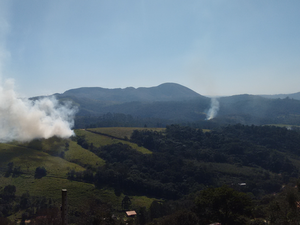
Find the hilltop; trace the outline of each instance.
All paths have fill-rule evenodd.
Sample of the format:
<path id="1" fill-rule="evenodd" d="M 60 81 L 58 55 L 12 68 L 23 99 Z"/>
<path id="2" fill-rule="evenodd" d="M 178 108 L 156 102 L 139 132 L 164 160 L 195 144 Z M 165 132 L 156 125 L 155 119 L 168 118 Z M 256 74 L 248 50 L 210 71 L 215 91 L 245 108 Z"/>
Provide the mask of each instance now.
<path id="1" fill-rule="evenodd" d="M 63 94 L 55 94 L 59 98 L 73 97 L 81 99 L 91 99 L 99 102 L 103 102 L 107 103 L 111 102 L 115 103 L 136 102 L 134 101 L 143 102 L 168 101 L 176 101 L 189 100 L 204 97 L 199 94 L 188 88 L 178 84 L 174 83 L 165 83 L 158 86 L 149 88 L 143 87 L 138 88 L 128 87 L 123 89 L 119 88 L 112 89 L 97 87 L 84 87 L 65 91 Z"/>

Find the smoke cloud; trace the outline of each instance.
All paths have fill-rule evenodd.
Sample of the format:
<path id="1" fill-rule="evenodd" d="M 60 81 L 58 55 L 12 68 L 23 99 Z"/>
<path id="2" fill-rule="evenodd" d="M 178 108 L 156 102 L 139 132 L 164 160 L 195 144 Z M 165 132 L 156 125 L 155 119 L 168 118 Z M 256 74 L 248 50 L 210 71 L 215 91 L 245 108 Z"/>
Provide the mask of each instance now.
<path id="1" fill-rule="evenodd" d="M 18 98 L 14 90 L 14 83 L 12 80 L 8 80 L 2 85 L 0 85 L 0 142 L 7 142 L 15 140 L 24 142 L 39 138 L 44 138 L 46 139 L 55 136 L 63 138 L 67 138 L 75 134 L 71 129 L 74 124 L 74 116 L 77 110 L 69 103 L 59 104 L 58 100 L 53 97 L 46 97 L 33 101 L 26 99 L 22 99 Z"/>
<path id="2" fill-rule="evenodd" d="M 13 80 L 7 80 L 2 83 L 2 76 L 5 72 L 5 64 L 10 60 L 10 53 L 6 48 L 6 40 L 11 28 L 7 18 L 9 18 L 9 13 L 10 1 L 4 1 L 0 1 L 0 142 L 7 142 L 15 140 L 24 142 L 39 138 L 49 138 L 53 136 L 57 136 L 63 138 L 67 138 L 75 134 L 71 129 L 74 123 L 74 116 L 77 110 L 68 103 L 61 104 L 54 97 L 46 98 L 42 98 L 38 100 L 32 101 L 25 99 L 18 98 L 18 97 L 14 90 L 14 84 Z"/>
<path id="3" fill-rule="evenodd" d="M 214 118 L 217 114 L 219 110 L 219 100 L 218 102 L 217 98 L 211 98 L 211 102 L 210 109 L 208 111 L 207 115 L 206 120 L 210 120 Z"/>

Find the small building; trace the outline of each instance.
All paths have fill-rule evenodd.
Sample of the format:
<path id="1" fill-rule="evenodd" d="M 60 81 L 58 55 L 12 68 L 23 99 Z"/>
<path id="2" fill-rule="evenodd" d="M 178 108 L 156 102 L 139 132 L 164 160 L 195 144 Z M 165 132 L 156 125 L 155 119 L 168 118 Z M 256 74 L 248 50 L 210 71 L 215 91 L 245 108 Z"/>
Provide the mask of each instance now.
<path id="1" fill-rule="evenodd" d="M 134 211 L 126 211 L 126 215 L 129 217 L 133 217 L 137 215 L 138 214 Z"/>

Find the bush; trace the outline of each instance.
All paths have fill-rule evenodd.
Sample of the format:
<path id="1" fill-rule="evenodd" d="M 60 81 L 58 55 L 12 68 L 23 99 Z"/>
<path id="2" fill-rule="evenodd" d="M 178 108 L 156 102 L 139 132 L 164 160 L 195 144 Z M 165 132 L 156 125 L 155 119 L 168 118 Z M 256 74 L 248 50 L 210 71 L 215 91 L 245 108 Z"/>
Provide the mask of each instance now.
<path id="1" fill-rule="evenodd" d="M 35 171 L 35 178 L 38 179 L 39 179 L 47 175 L 47 172 L 45 168 L 43 167 L 37 167 Z"/>

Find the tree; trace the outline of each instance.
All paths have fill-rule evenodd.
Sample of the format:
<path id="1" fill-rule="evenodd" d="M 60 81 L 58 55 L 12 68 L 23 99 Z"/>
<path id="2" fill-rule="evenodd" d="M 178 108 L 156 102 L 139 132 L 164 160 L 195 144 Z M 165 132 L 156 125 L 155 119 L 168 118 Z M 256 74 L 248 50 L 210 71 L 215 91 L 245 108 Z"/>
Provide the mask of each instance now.
<path id="1" fill-rule="evenodd" d="M 28 208 L 29 204 L 30 206 L 30 193 L 29 195 L 28 191 L 24 193 L 23 193 L 20 200 L 20 207 L 21 209 L 25 209 Z"/>
<path id="2" fill-rule="evenodd" d="M 283 190 L 283 191 L 275 196 L 273 200 L 268 205 L 268 209 L 266 213 L 271 224 L 279 225 L 284 224 L 297 224 L 300 219 L 298 204 L 299 202 L 299 195 L 296 189 L 292 186 L 287 185 Z"/>
<path id="3" fill-rule="evenodd" d="M 186 210 L 182 210 L 174 213 L 173 214 L 162 218 L 158 224 L 165 225 L 170 225 L 168 224 L 177 225 L 195 225 L 199 224 L 199 221 L 197 217 L 193 212 Z"/>
<path id="4" fill-rule="evenodd" d="M 229 187 L 225 185 L 218 188 L 209 188 L 201 191 L 199 195 L 195 200 L 199 217 L 204 219 L 213 220 L 209 222 L 214 222 L 216 221 L 221 222 L 222 225 L 228 225 L 241 224 L 243 219 L 246 216 L 250 216 L 251 212 L 252 203 L 250 197 L 244 193 L 239 192 Z"/>
<path id="5" fill-rule="evenodd" d="M 13 166 L 14 166 L 13 162 L 11 162 L 7 164 L 7 170 L 5 174 L 5 177 L 9 177 L 13 171 Z"/>
<path id="6" fill-rule="evenodd" d="M 15 224 L 8 219 L 9 218 L 2 218 L 4 217 L 1 218 L 0 216 L 0 224 L 3 225 L 12 225 Z"/>
<path id="7" fill-rule="evenodd" d="M 127 210 L 127 208 L 128 210 L 131 204 L 131 201 L 129 197 L 126 195 L 122 201 L 122 208 Z"/>
<path id="8" fill-rule="evenodd" d="M 68 151 L 69 149 L 69 143 L 67 141 L 65 144 L 65 151 Z"/>
<path id="9" fill-rule="evenodd" d="M 35 178 L 40 179 L 48 174 L 47 173 L 47 172 L 45 168 L 43 167 L 37 167 L 35 171 Z"/>
<path id="10" fill-rule="evenodd" d="M 4 187 L 3 194 L 3 199 L 10 200 L 15 198 L 16 188 L 14 185 L 8 185 Z"/>

